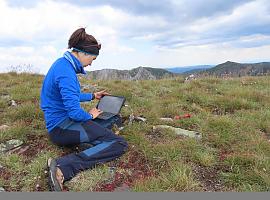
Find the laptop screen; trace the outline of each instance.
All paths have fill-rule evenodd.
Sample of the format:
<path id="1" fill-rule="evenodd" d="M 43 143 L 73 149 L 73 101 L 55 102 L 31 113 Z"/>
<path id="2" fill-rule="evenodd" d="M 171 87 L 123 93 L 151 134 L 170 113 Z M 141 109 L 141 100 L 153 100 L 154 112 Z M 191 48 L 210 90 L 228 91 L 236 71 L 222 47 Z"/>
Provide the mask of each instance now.
<path id="1" fill-rule="evenodd" d="M 98 104 L 97 108 L 103 111 L 103 112 L 107 112 L 117 114 L 119 113 L 122 106 L 125 100 L 125 98 L 124 97 L 116 96 L 103 96 L 105 97 L 101 98 Z"/>

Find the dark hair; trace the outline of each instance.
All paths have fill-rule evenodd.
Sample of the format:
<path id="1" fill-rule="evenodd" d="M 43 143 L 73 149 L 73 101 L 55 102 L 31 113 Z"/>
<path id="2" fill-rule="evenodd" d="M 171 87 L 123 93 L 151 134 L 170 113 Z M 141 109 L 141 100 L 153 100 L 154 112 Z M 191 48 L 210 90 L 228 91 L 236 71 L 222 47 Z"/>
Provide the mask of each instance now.
<path id="1" fill-rule="evenodd" d="M 80 28 L 73 32 L 69 39 L 68 44 L 68 48 L 76 48 L 75 51 L 77 51 L 76 49 L 93 54 L 99 55 L 99 51 L 101 47 L 101 46 L 93 36 L 88 34 L 85 32 L 85 28 Z"/>

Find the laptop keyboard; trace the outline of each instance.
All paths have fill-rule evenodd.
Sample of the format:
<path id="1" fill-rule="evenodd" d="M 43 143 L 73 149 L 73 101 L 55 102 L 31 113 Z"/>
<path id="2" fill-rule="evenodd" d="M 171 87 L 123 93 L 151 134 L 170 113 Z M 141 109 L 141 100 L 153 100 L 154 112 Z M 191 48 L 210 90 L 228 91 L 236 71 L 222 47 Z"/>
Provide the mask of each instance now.
<path id="1" fill-rule="evenodd" d="M 104 112 L 102 113 L 97 117 L 103 117 L 104 118 L 109 117 L 113 114 L 112 113 Z"/>

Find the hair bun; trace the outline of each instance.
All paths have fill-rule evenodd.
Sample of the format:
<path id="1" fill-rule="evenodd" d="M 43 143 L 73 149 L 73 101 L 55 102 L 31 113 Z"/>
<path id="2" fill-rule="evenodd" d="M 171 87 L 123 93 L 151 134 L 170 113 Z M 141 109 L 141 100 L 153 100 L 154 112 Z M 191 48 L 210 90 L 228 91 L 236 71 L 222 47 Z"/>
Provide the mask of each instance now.
<path id="1" fill-rule="evenodd" d="M 78 29 L 74 32 L 73 33 L 70 38 L 68 44 L 68 48 L 71 48 L 76 46 L 80 41 L 84 41 L 85 40 L 87 35 L 85 29 L 86 28 L 80 28 Z"/>
<path id="2" fill-rule="evenodd" d="M 85 28 L 81 28 L 77 30 L 79 30 L 79 38 L 78 43 L 80 41 L 84 41 L 86 38 L 86 33 Z"/>
<path id="3" fill-rule="evenodd" d="M 79 28 L 72 34 L 68 42 L 68 48 L 76 48 L 83 51 L 91 53 L 97 55 L 99 55 L 99 51 L 101 47 L 101 46 L 97 41 L 92 35 L 87 34 L 85 28 Z"/>

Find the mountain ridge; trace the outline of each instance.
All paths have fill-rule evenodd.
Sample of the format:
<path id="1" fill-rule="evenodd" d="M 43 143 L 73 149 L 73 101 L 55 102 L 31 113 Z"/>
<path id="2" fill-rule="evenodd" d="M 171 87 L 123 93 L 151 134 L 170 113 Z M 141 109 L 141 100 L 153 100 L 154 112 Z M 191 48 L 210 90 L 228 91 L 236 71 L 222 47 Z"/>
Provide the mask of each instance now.
<path id="1" fill-rule="evenodd" d="M 185 71 L 184 68 L 181 73 L 174 73 L 167 70 L 173 68 L 160 68 L 142 67 L 142 66 L 129 70 L 107 69 L 98 70 L 87 72 L 87 78 L 97 80 L 153 80 L 167 78 L 177 77 L 177 76 L 193 74 L 199 77 L 202 76 L 230 77 L 253 76 L 270 75 L 270 62 L 248 63 L 240 63 L 229 61 L 219 64 L 213 67 L 209 65 L 201 65 L 196 68 L 195 65 L 193 69 Z M 209 68 L 199 68 L 204 66 Z M 177 67 L 172 69 L 178 70 Z"/>
<path id="2" fill-rule="evenodd" d="M 142 67 L 141 66 L 130 70 L 126 70 L 108 69 L 97 70 L 89 72 L 87 72 L 87 78 L 93 79 L 96 80 L 115 80 L 119 79 L 124 80 L 153 80 L 165 78 L 168 78 L 176 76 L 175 74 L 166 70 L 160 68 Z"/>
<path id="3" fill-rule="evenodd" d="M 240 63 L 229 61 L 224 62 L 226 63 L 222 63 L 214 67 L 198 73 L 199 74 L 209 75 L 214 76 L 222 77 L 225 76 L 234 77 L 249 76 L 253 76 L 270 75 L 270 62 L 249 63 Z"/>

